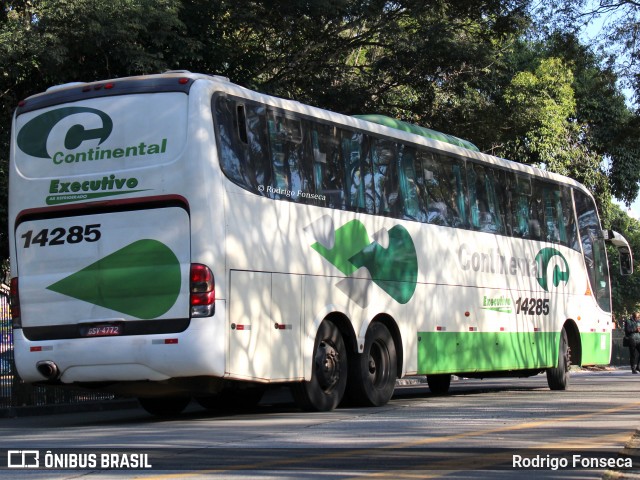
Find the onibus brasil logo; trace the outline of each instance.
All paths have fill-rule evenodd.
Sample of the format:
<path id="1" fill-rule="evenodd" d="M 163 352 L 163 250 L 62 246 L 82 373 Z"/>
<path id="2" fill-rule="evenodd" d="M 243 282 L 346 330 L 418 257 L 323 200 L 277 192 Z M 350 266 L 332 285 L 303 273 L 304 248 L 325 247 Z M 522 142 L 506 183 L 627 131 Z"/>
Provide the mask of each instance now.
<path id="1" fill-rule="evenodd" d="M 310 246 L 347 277 L 335 285 L 363 309 L 368 305 L 373 283 L 379 287 L 398 303 L 405 304 L 412 298 L 417 284 L 418 266 L 415 246 L 409 233 L 403 226 L 397 225 L 389 230 L 384 229 L 377 232 L 372 241 L 363 223 L 358 220 L 352 220 L 335 230 L 332 218 L 326 215 L 304 229 L 316 241 Z M 354 276 L 359 269 L 364 267 L 368 271 L 370 278 L 364 278 L 360 275 Z"/>
<path id="2" fill-rule="evenodd" d="M 114 123 L 110 116 L 101 110 L 85 107 L 63 107 L 40 114 L 28 121 L 19 131 L 17 137 L 17 145 L 20 150 L 31 157 L 50 160 L 54 166 L 76 166 L 82 168 L 82 164 L 166 153 L 168 139 L 164 138 L 155 143 L 140 142 L 137 144 L 107 149 L 103 144 L 113 133 Z M 139 181 L 135 178 L 117 178 L 113 175 L 91 178 L 86 178 L 81 181 L 66 181 L 60 178 L 51 180 L 47 204 L 51 205 L 141 191 L 136 189 Z M 62 145 L 50 142 L 53 131 L 63 140 Z M 58 128 L 66 129 L 66 133 L 60 136 Z"/>

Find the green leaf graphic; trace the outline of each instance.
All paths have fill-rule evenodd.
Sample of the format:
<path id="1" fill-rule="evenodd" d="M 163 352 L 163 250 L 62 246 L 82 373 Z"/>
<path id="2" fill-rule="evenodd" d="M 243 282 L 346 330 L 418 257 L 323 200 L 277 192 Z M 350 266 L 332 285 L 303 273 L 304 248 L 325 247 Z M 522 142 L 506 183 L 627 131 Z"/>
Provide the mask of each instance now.
<path id="1" fill-rule="evenodd" d="M 156 318 L 167 312 L 175 303 L 180 292 L 181 280 L 180 263 L 171 249 L 157 240 L 144 239 L 135 242 L 105 257 L 77 272 L 51 285 L 47 288 L 58 293 L 142 319 Z"/>
<path id="2" fill-rule="evenodd" d="M 388 231 L 389 241 L 389 247 L 385 249 L 375 241 L 348 260 L 358 268 L 365 266 L 369 271 L 373 281 L 395 300 L 401 304 L 406 304 L 412 297 L 416 287 L 418 269 L 416 251 L 410 235 L 404 227 L 397 225 Z"/>
<path id="3" fill-rule="evenodd" d="M 365 248 L 371 243 L 365 227 L 359 220 L 352 220 L 335 231 L 335 240 L 333 248 L 329 249 L 317 242 L 310 246 L 330 262 L 344 274 L 349 275 L 353 274 L 357 269 L 350 261 L 351 257 Z"/>

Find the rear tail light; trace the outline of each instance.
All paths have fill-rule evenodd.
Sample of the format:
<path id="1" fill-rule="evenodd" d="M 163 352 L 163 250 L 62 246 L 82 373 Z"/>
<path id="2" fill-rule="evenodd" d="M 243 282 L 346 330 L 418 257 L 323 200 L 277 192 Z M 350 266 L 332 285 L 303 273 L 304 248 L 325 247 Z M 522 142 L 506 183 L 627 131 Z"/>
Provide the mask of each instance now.
<path id="1" fill-rule="evenodd" d="M 18 277 L 13 277 L 15 278 L 11 278 L 10 287 L 10 307 L 13 324 L 13 328 L 21 328 L 21 316 L 19 294 L 18 281 Z"/>
<path id="2" fill-rule="evenodd" d="M 190 295 L 191 317 L 207 317 L 212 316 L 215 312 L 215 284 L 212 271 L 206 266 L 201 264 L 192 264 L 190 274 Z"/>

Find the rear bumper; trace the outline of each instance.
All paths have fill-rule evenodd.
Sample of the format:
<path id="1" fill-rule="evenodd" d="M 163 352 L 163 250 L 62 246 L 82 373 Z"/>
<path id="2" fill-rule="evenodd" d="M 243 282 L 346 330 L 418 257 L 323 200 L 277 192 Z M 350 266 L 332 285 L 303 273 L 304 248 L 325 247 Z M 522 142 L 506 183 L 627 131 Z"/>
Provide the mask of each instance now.
<path id="1" fill-rule="evenodd" d="M 65 384 L 81 382 L 158 381 L 178 377 L 209 376 L 223 377 L 225 373 L 226 337 L 225 308 L 218 302 L 216 313 L 213 317 L 191 319 L 188 328 L 182 332 L 172 333 L 89 338 L 72 338 L 36 341 L 29 340 L 21 329 L 14 330 L 14 344 L 16 365 L 20 377 L 28 383 L 46 380 L 36 367 L 41 362 L 53 362 L 59 370 L 58 380 Z"/>

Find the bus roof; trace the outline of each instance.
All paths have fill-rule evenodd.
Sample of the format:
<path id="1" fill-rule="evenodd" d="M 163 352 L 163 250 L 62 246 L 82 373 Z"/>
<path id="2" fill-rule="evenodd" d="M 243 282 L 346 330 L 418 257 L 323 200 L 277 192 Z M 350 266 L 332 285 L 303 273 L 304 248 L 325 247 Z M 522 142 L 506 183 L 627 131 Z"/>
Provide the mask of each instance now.
<path id="1" fill-rule="evenodd" d="M 386 116 L 378 114 L 356 115 L 350 116 L 303 104 L 294 100 L 267 95 L 230 82 L 226 77 L 176 70 L 158 74 L 126 77 L 87 83 L 80 82 L 60 86 L 52 90 L 31 96 L 22 101 L 16 110 L 16 115 L 58 104 L 91 98 L 141 93 L 180 91 L 188 94 L 194 82 L 200 80 L 217 83 L 221 86 L 223 91 L 262 101 L 268 104 L 355 127 L 375 131 L 377 130 L 357 123 L 362 122 L 379 125 L 383 128 L 391 128 L 408 136 L 416 135 L 427 141 L 443 142 L 436 148 L 448 150 L 452 153 L 499 165 L 512 170 L 535 175 L 575 186 L 590 194 L 589 190 L 582 184 L 571 178 L 518 162 L 483 153 L 474 144 L 460 138 Z M 118 88 L 104 88 L 108 83 Z"/>
<path id="2" fill-rule="evenodd" d="M 365 115 L 354 115 L 354 117 L 360 119 L 397 129 L 422 136 L 428 138 L 437 140 L 451 144 L 474 151 L 479 152 L 479 148 L 472 143 L 454 136 L 436 131 L 431 129 L 379 114 L 367 114 Z"/>

